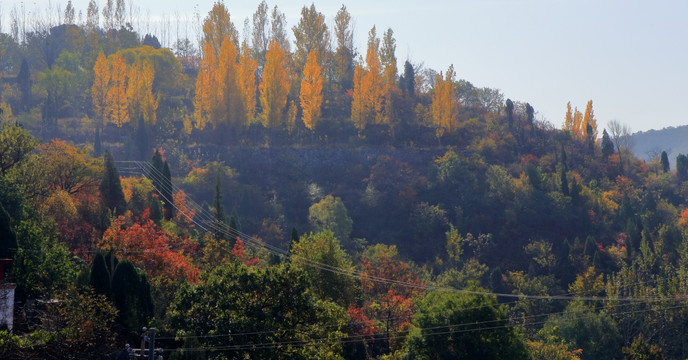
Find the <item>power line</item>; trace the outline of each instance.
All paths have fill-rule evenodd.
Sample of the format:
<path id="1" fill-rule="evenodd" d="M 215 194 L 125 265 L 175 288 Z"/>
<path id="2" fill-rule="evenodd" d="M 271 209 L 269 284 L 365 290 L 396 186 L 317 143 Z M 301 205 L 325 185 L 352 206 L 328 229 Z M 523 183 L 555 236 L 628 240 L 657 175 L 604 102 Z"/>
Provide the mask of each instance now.
<path id="1" fill-rule="evenodd" d="M 292 254 L 285 250 L 270 244 L 261 242 L 249 235 L 213 219 L 211 214 L 191 198 L 187 196 L 187 204 L 196 211 L 197 216 L 205 221 L 203 225 L 185 213 L 183 213 L 188 219 L 205 231 L 212 230 L 234 237 L 238 237 L 248 244 L 256 247 L 265 249 L 273 253 L 314 268 L 364 280 L 424 290 L 442 290 L 474 295 L 493 296 L 507 298 L 538 300 L 557 300 L 606 301 L 654 301 L 662 298 L 648 297 L 617 297 L 612 299 L 607 297 L 591 296 L 547 295 L 531 295 L 477 291 L 412 283 L 370 275 L 359 271 L 333 266 Z M 160 171 L 147 162 L 135 161 L 126 161 L 125 163 L 132 163 L 139 167 L 142 174 L 162 183 L 164 176 Z M 173 190 L 177 192 L 181 189 L 172 183 Z M 160 190 L 153 186 L 160 195 Z M 176 210 L 180 211 L 177 206 L 173 204 Z M 163 199 L 167 202 L 172 199 Z"/>

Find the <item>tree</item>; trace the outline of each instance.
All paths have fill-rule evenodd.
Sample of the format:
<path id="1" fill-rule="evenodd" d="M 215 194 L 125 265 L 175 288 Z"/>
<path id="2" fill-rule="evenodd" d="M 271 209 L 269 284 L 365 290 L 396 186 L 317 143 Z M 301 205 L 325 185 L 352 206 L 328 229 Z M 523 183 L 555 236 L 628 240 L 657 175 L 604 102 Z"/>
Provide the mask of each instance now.
<path id="1" fill-rule="evenodd" d="M 159 103 L 158 96 L 153 94 L 153 85 L 155 78 L 155 70 L 151 59 L 147 59 L 143 60 L 139 58 L 130 67 L 128 74 L 128 82 L 126 91 L 130 114 L 129 117 L 133 119 L 143 118 L 146 124 L 155 125 L 157 118 L 157 111 Z"/>
<path id="2" fill-rule="evenodd" d="M 437 138 L 441 137 L 445 134 L 452 134 L 458 129 L 458 102 L 455 93 L 455 74 L 453 66 L 451 64 L 443 78 L 441 73 L 437 76 L 433 90 L 432 103 L 431 108 L 433 125 L 435 126 Z"/>
<path id="3" fill-rule="evenodd" d="M 622 148 L 631 149 L 633 145 L 632 142 L 632 136 L 631 128 L 627 124 L 623 124 L 618 120 L 614 119 L 614 120 L 609 121 L 608 126 L 613 143 L 615 144 L 618 152 L 620 152 Z"/>
<path id="4" fill-rule="evenodd" d="M 156 225 L 149 216 L 149 212 L 145 210 L 134 222 L 122 216 L 117 217 L 105 232 L 97 246 L 103 251 L 111 251 L 120 258 L 125 258 L 146 272 L 147 276 L 157 288 L 172 292 L 180 283 L 186 281 L 194 284 L 199 278 L 199 270 L 192 264 L 191 255 L 195 253 L 197 245 L 187 238 L 176 236 L 168 233 Z M 111 276 L 115 279 L 111 268 Z"/>
<path id="5" fill-rule="evenodd" d="M 614 144 L 611 139 L 605 128 L 603 131 L 601 146 L 603 156 L 606 160 L 610 155 L 614 154 Z"/>
<path id="6" fill-rule="evenodd" d="M 398 74 L 396 55 L 395 57 L 396 47 L 396 42 L 393 36 L 393 32 L 390 27 L 383 35 L 382 44 L 380 51 L 380 60 L 384 77 L 384 91 L 383 89 L 384 104 L 382 108 L 382 116 L 381 123 L 388 125 L 393 125 L 396 120 L 396 108 L 395 101 L 400 95 L 400 91 L 397 84 L 397 78 Z"/>
<path id="7" fill-rule="evenodd" d="M 650 344 L 645 340 L 641 334 L 634 340 L 630 347 L 624 347 L 622 351 L 624 355 L 624 360 L 664 360 L 664 356 L 662 354 L 661 348 L 654 344 Z"/>
<path id="8" fill-rule="evenodd" d="M 660 161 L 662 166 L 662 170 L 664 173 L 668 173 L 670 169 L 670 165 L 666 151 L 662 151 L 661 155 L 661 159 Z"/>
<path id="9" fill-rule="evenodd" d="M 284 50 L 280 48 L 278 42 L 274 41 L 270 44 L 266 57 L 266 62 L 260 86 L 260 101 L 262 108 L 261 120 L 266 128 L 277 129 L 283 126 L 284 111 L 287 101 L 287 96 L 289 92 L 289 80 L 286 65 L 286 59 Z"/>
<path id="10" fill-rule="evenodd" d="M 676 159 L 676 175 L 679 182 L 683 182 L 687 180 L 688 180 L 688 156 L 687 156 L 683 154 L 679 154 Z"/>
<path id="11" fill-rule="evenodd" d="M 195 94 L 193 102 L 194 108 L 194 125 L 198 130 L 203 130 L 209 122 L 215 127 L 214 116 L 217 96 L 216 91 L 217 87 L 216 78 L 217 67 L 216 62 L 217 57 L 209 42 L 204 46 L 203 56 L 201 59 L 195 86 Z"/>
<path id="12" fill-rule="evenodd" d="M 265 61 L 265 57 L 270 41 L 268 30 L 269 20 L 269 9 L 267 3 L 263 0 L 258 6 L 252 17 L 252 31 L 251 35 L 252 55 L 253 59 L 263 65 Z"/>
<path id="13" fill-rule="evenodd" d="M 238 73 L 237 65 L 238 51 L 237 47 L 227 37 L 223 40 L 218 59 L 217 68 L 215 73 L 217 88 L 213 89 L 216 94 L 216 104 L 214 107 L 217 109 L 213 116 L 218 125 L 221 124 L 230 128 L 236 128 L 242 124 L 241 120 L 245 114 L 242 106 L 237 75 Z"/>
<path id="14" fill-rule="evenodd" d="M 235 261 L 221 266 L 203 275 L 203 280 L 194 286 L 182 285 L 169 309 L 169 324 L 172 330 L 182 331 L 189 336 L 197 336 L 202 346 L 228 349 L 215 351 L 212 355 L 242 358 L 336 359 L 341 357 L 340 339 L 346 320 L 345 310 L 327 301 L 316 300 L 309 288 L 307 274 L 289 263 L 267 267 L 247 266 Z M 246 344 L 275 344 L 275 346 L 246 346 Z M 218 336 L 201 336 L 214 333 Z M 321 342 L 315 339 L 328 339 Z"/>
<path id="15" fill-rule="evenodd" d="M 67 24 L 75 24 L 75 10 L 72 4 L 72 0 L 68 0 L 64 13 L 64 23 Z"/>
<path id="16" fill-rule="evenodd" d="M 113 272 L 111 283 L 112 295 L 113 302 L 119 311 L 117 318 L 119 323 L 123 325 L 129 332 L 136 332 L 143 326 L 148 324 L 149 320 L 153 315 L 153 302 L 152 302 L 150 285 L 147 279 L 145 272 L 135 267 L 131 261 L 127 260 L 118 262 Z"/>
<path id="17" fill-rule="evenodd" d="M 130 121 L 129 112 L 129 103 L 127 95 L 127 65 L 124 59 L 119 52 L 113 55 L 111 61 L 111 79 L 108 87 L 106 105 L 107 103 L 106 111 L 109 121 L 120 127 Z"/>
<path id="18" fill-rule="evenodd" d="M 404 73 L 401 77 L 399 81 L 399 85 L 402 91 L 402 93 L 410 98 L 415 98 L 416 79 L 415 70 L 412 64 L 407 60 L 404 64 Z"/>
<path id="19" fill-rule="evenodd" d="M 317 233 L 327 230 L 332 232 L 335 237 L 341 241 L 347 241 L 352 230 L 353 221 L 349 217 L 345 206 L 340 198 L 329 195 L 313 205 L 309 208 L 309 214 L 308 218 L 311 225 Z"/>
<path id="20" fill-rule="evenodd" d="M 323 100 L 323 78 L 320 66 L 318 65 L 316 52 L 312 51 L 309 55 L 303 73 L 303 77 L 301 84 L 300 100 L 302 111 L 302 119 L 307 129 L 313 130 L 320 117 Z"/>
<path id="21" fill-rule="evenodd" d="M 316 264 L 320 264 L 345 271 L 354 271 L 354 265 L 341 247 L 339 242 L 332 232 L 326 230 L 322 232 L 306 234 L 291 246 L 290 252 L 293 263 L 307 273 L 311 283 L 313 291 L 319 298 L 336 303 L 342 307 L 346 308 L 355 301 L 358 295 L 358 290 L 355 278 L 340 272 L 335 272 Z"/>
<path id="22" fill-rule="evenodd" d="M 369 32 L 368 46 L 366 58 L 366 68 L 364 69 L 360 64 L 356 66 L 354 70 L 353 89 L 353 97 L 351 107 L 351 118 L 358 130 L 361 131 L 369 124 L 377 124 L 381 113 L 383 93 L 383 80 L 381 72 L 378 54 L 379 48 L 379 39 L 377 38 L 375 26 Z"/>
<path id="23" fill-rule="evenodd" d="M 30 107 L 32 102 L 31 81 L 31 76 L 29 66 L 26 58 L 22 58 L 22 59 L 19 71 L 17 74 L 17 79 L 16 79 L 19 89 L 21 95 L 20 102 L 22 109 L 26 110 Z"/>
<path id="24" fill-rule="evenodd" d="M 238 48 L 239 40 L 238 32 L 230 18 L 230 14 L 224 3 L 220 1 L 216 1 L 203 22 L 203 38 L 201 42 L 201 46 L 203 50 L 203 57 L 208 56 L 207 51 L 212 51 L 215 57 L 219 56 L 222 43 L 226 37 Z"/>
<path id="25" fill-rule="evenodd" d="M 415 298 L 422 292 L 423 283 L 420 278 L 420 271 L 410 263 L 399 259 L 398 252 L 396 245 L 389 246 L 381 244 L 376 244 L 365 249 L 361 257 L 361 287 L 364 297 L 363 309 L 368 317 L 375 320 L 380 331 L 387 336 L 408 329 L 414 309 Z M 378 278 L 394 280 L 382 282 L 373 280 Z M 415 284 L 415 286 L 405 286 L 399 283 Z"/>
<path id="26" fill-rule="evenodd" d="M 26 165 L 42 168 L 44 179 L 31 179 L 48 189 L 58 189 L 66 191 L 69 195 L 73 195 L 81 191 L 96 187 L 101 176 L 101 163 L 97 160 L 91 157 L 85 148 L 78 148 L 60 140 L 52 140 L 43 144 L 37 148 L 38 157 Z"/>
<path id="27" fill-rule="evenodd" d="M 592 99 L 587 102 L 583 119 L 583 123 L 581 125 L 581 129 L 583 137 L 586 141 L 594 142 L 597 138 L 597 122 L 594 116 Z"/>
<path id="28" fill-rule="evenodd" d="M 314 52 L 317 61 L 320 68 L 324 69 L 328 68 L 330 45 L 330 35 L 326 24 L 324 15 L 316 10 L 315 5 L 311 4 L 310 8 L 305 6 L 301 9 L 301 16 L 297 25 L 293 27 L 296 49 L 294 55 L 295 68 L 301 70 L 305 67 L 309 53 Z"/>
<path id="29" fill-rule="evenodd" d="M 271 12 L 271 25 L 270 36 L 271 42 L 273 41 L 278 43 L 280 48 L 286 52 L 284 53 L 290 53 L 290 42 L 287 34 L 286 25 L 286 18 L 284 14 L 278 10 L 276 5 Z"/>
<path id="30" fill-rule="evenodd" d="M 256 80 L 256 74 L 258 67 L 258 62 L 253 58 L 251 56 L 250 49 L 245 41 L 242 45 L 238 68 L 237 80 L 243 108 L 245 112 L 245 126 L 249 125 L 255 121 L 256 103 L 256 93 L 257 89 Z"/>
<path id="31" fill-rule="evenodd" d="M 94 75 L 94 80 L 91 89 L 91 96 L 94 114 L 97 126 L 97 129 L 104 125 L 108 117 L 108 92 L 110 88 L 111 74 L 110 66 L 104 53 L 101 51 L 98 55 L 93 69 Z"/>
<path id="32" fill-rule="evenodd" d="M 343 113 L 345 117 L 349 117 L 350 108 L 350 97 L 346 95 L 347 91 L 353 88 L 353 83 L 354 61 L 355 51 L 353 43 L 353 32 L 351 15 L 343 4 L 335 17 L 334 33 L 336 40 L 336 48 L 333 61 L 332 79 L 331 80 L 333 102 L 337 112 Z"/>
<path id="33" fill-rule="evenodd" d="M 112 210 L 119 214 L 123 214 L 126 209 L 126 201 L 125 201 L 118 170 L 114 164 L 114 161 L 110 152 L 106 150 L 104 157 L 104 171 L 100 186 L 100 190 L 104 208 Z"/>
<path id="34" fill-rule="evenodd" d="M 25 159 L 28 154 L 37 146 L 38 142 L 30 133 L 21 127 L 16 125 L 4 126 L 0 125 L 0 172 L 2 175 L 6 175 L 7 171 L 12 168 L 20 162 Z"/>
<path id="35" fill-rule="evenodd" d="M 561 315 L 551 315 L 547 320 L 543 329 L 544 334 L 556 334 L 571 344 L 575 348 L 582 349 L 581 359 L 585 360 L 600 359 L 611 359 L 616 358 L 620 355 L 621 341 L 617 325 L 611 317 L 603 311 L 597 311 L 582 302 L 575 301 L 569 303 Z"/>
<path id="36" fill-rule="evenodd" d="M 444 291 L 432 291 L 419 302 L 417 311 L 413 318 L 414 327 L 407 337 L 406 348 L 410 358 L 431 359 L 531 359 L 521 338 L 508 323 L 507 310 L 505 306 L 499 307 L 495 297 L 480 295 L 469 295 Z"/>

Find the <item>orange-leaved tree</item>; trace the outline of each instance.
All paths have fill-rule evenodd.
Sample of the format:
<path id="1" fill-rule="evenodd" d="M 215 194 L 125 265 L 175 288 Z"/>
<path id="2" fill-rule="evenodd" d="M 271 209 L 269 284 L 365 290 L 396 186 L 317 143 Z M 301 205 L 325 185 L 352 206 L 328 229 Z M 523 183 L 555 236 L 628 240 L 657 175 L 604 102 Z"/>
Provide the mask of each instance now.
<path id="1" fill-rule="evenodd" d="M 216 122 L 233 127 L 239 126 L 244 114 L 240 93 L 239 93 L 237 77 L 238 71 L 237 66 L 238 50 L 229 37 L 225 37 L 221 46 L 215 73 L 217 86 L 214 90 L 217 94 L 215 107 L 216 111 L 213 117 Z"/>
<path id="2" fill-rule="evenodd" d="M 107 118 L 107 97 L 110 84 L 111 74 L 110 65 L 102 50 L 97 57 L 93 70 L 94 72 L 94 81 L 91 90 L 91 96 L 94 112 L 95 120 L 99 127 L 103 126 Z"/>
<path id="3" fill-rule="evenodd" d="M 286 65 L 286 56 L 284 50 L 281 49 L 276 41 L 272 41 L 266 54 L 266 63 L 263 72 L 262 81 L 260 84 L 260 101 L 262 108 L 261 119 L 265 127 L 274 129 L 283 126 L 284 110 L 286 106 L 290 83 Z"/>
<path id="4" fill-rule="evenodd" d="M 354 83 L 352 104 L 351 111 L 351 117 L 355 125 L 359 131 L 364 129 L 366 125 L 377 123 L 380 119 L 383 95 L 383 80 L 380 68 L 378 52 L 379 46 L 379 38 L 377 38 L 374 26 L 369 33 L 368 46 L 366 58 L 366 66 L 365 70 L 359 63 L 354 70 Z"/>
<path id="5" fill-rule="evenodd" d="M 315 52 L 311 51 L 308 56 L 306 64 L 303 71 L 303 78 L 301 82 L 300 96 L 300 100 L 302 111 L 302 119 L 305 126 L 312 131 L 320 117 L 323 100 L 323 82 L 321 69 L 317 61 L 317 56 Z"/>
<path id="6" fill-rule="evenodd" d="M 195 85 L 194 108 L 194 124 L 197 129 L 203 130 L 211 119 L 214 111 L 214 107 L 216 103 L 216 78 L 215 74 L 216 70 L 216 58 L 215 53 L 210 44 L 206 44 L 200 63 L 198 74 Z"/>
<path id="7" fill-rule="evenodd" d="M 255 121 L 256 103 L 256 93 L 257 89 L 256 80 L 256 72 L 258 67 L 258 63 L 251 55 L 251 51 L 246 42 L 243 42 L 239 60 L 238 73 L 238 85 L 244 111 L 246 124 L 247 126 Z"/>
<path id="8" fill-rule="evenodd" d="M 152 125 L 156 123 L 157 117 L 156 113 L 159 103 L 157 96 L 153 94 L 153 84 L 155 77 L 155 71 L 151 60 L 138 58 L 130 67 L 128 74 L 127 96 L 129 104 L 130 118 L 137 119 L 142 116 L 146 123 Z"/>
<path id="9" fill-rule="evenodd" d="M 120 127 L 130 121 L 129 112 L 129 103 L 126 90 L 127 82 L 127 65 L 124 59 L 118 52 L 111 56 L 111 77 L 110 84 L 107 95 L 107 112 L 109 119 L 109 121 Z"/>
<path id="10" fill-rule="evenodd" d="M 380 329 L 384 330 L 386 334 L 407 329 L 410 324 L 415 299 L 423 290 L 424 283 L 422 281 L 418 270 L 409 263 L 399 259 L 397 249 L 395 245 L 390 246 L 378 244 L 366 249 L 361 257 L 361 288 L 367 300 L 363 304 L 364 312 L 371 318 L 377 320 Z M 377 281 L 384 278 L 384 281 Z"/>
<path id="11" fill-rule="evenodd" d="M 436 133 L 437 137 L 441 137 L 446 133 L 454 133 L 458 127 L 458 110 L 459 104 L 456 96 L 455 75 L 453 65 L 450 65 L 444 77 L 441 73 L 437 76 L 433 92 L 431 109 L 433 124 L 436 129 Z"/>
<path id="12" fill-rule="evenodd" d="M 192 263 L 190 255 L 196 252 L 197 245 L 187 238 L 175 236 L 164 231 L 150 219 L 147 208 L 135 222 L 123 216 L 119 216 L 104 233 L 99 245 L 100 249 L 106 251 L 112 250 L 118 257 L 130 260 L 138 267 L 144 269 L 153 282 L 163 286 L 173 286 L 183 279 L 190 282 L 197 282 L 200 271 Z"/>

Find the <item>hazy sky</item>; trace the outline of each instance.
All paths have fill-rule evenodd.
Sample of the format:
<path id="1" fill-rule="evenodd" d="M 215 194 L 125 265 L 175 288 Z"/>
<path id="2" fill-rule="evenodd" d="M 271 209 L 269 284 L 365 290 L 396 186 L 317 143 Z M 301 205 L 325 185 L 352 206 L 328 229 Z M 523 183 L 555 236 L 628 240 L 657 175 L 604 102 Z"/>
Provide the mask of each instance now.
<path id="1" fill-rule="evenodd" d="M 558 127 L 562 124 L 567 102 L 583 111 L 588 100 L 593 99 L 595 112 L 600 128 L 613 118 L 626 123 L 635 131 L 688 124 L 687 111 L 683 110 L 688 99 L 688 1 L 590 0 L 455 0 L 451 1 L 419 0 L 352 0 L 344 2 L 355 21 L 355 40 L 359 53 L 364 53 L 368 30 L 375 24 L 380 35 L 388 26 L 394 30 L 400 67 L 407 58 L 413 63 L 423 62 L 426 66 L 442 72 L 453 63 L 458 78 L 468 80 L 476 86 L 497 88 L 514 101 L 530 102 L 541 117 Z M 173 37 L 176 32 L 176 17 L 191 19 L 197 10 L 204 18 L 214 1 L 174 0 L 135 1 L 139 16 L 153 20 L 166 16 L 171 23 Z M 236 27 L 242 32 L 244 19 L 251 16 L 260 1 L 225 1 Z M 289 29 L 298 22 L 301 7 L 312 2 L 268 0 L 269 7 L 276 5 L 286 15 Z M 316 8 L 325 15 L 330 26 L 343 1 L 314 1 Z M 9 31 L 8 15 L 13 7 L 23 2 L 16 0 L 0 0 L 0 8 L 4 15 L 2 26 L 4 33 Z M 36 11 L 43 13 L 48 6 L 48 0 L 23 1 L 27 14 Z M 76 10 L 85 12 L 88 0 L 72 0 Z M 193 26 L 181 27 L 180 32 L 195 38 Z M 52 7 L 65 7 L 67 0 L 51 0 Z M 159 24 L 150 31 L 158 32 Z"/>

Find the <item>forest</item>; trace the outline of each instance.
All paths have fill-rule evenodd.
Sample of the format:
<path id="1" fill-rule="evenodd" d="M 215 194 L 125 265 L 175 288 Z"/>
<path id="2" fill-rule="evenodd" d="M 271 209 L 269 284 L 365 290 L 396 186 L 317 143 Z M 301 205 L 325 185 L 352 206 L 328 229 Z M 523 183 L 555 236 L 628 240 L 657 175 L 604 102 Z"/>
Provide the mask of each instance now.
<path id="1" fill-rule="evenodd" d="M 353 18 L 344 5 L 329 19 L 312 5 L 302 7 L 298 23 L 289 26 L 282 11 L 262 1 L 240 35 L 224 2 L 216 1 L 209 13 L 198 17 L 199 39 L 181 38 L 163 47 L 156 35 L 135 30 L 124 0 L 91 1 L 84 13 L 69 3 L 53 17 L 26 20 L 12 10 L 8 33 L 0 33 L 0 258 L 13 259 L 5 280 L 16 285 L 13 329 L 0 328 L 0 358 L 119 359 L 128 343 L 138 349 L 143 328 L 156 328 L 155 343 L 165 359 L 630 359 L 684 359 L 688 357 L 688 156 L 679 154 L 672 169 L 666 151 L 647 162 L 632 154 L 629 127 L 615 121 L 599 128 L 591 100 L 581 109 L 564 103 L 558 125 L 539 118 L 530 103 L 508 99 L 499 89 L 478 87 L 457 77 L 454 66 L 438 72 L 419 63 L 397 62 L 394 30 L 370 29 L 365 49 L 354 48 Z"/>

